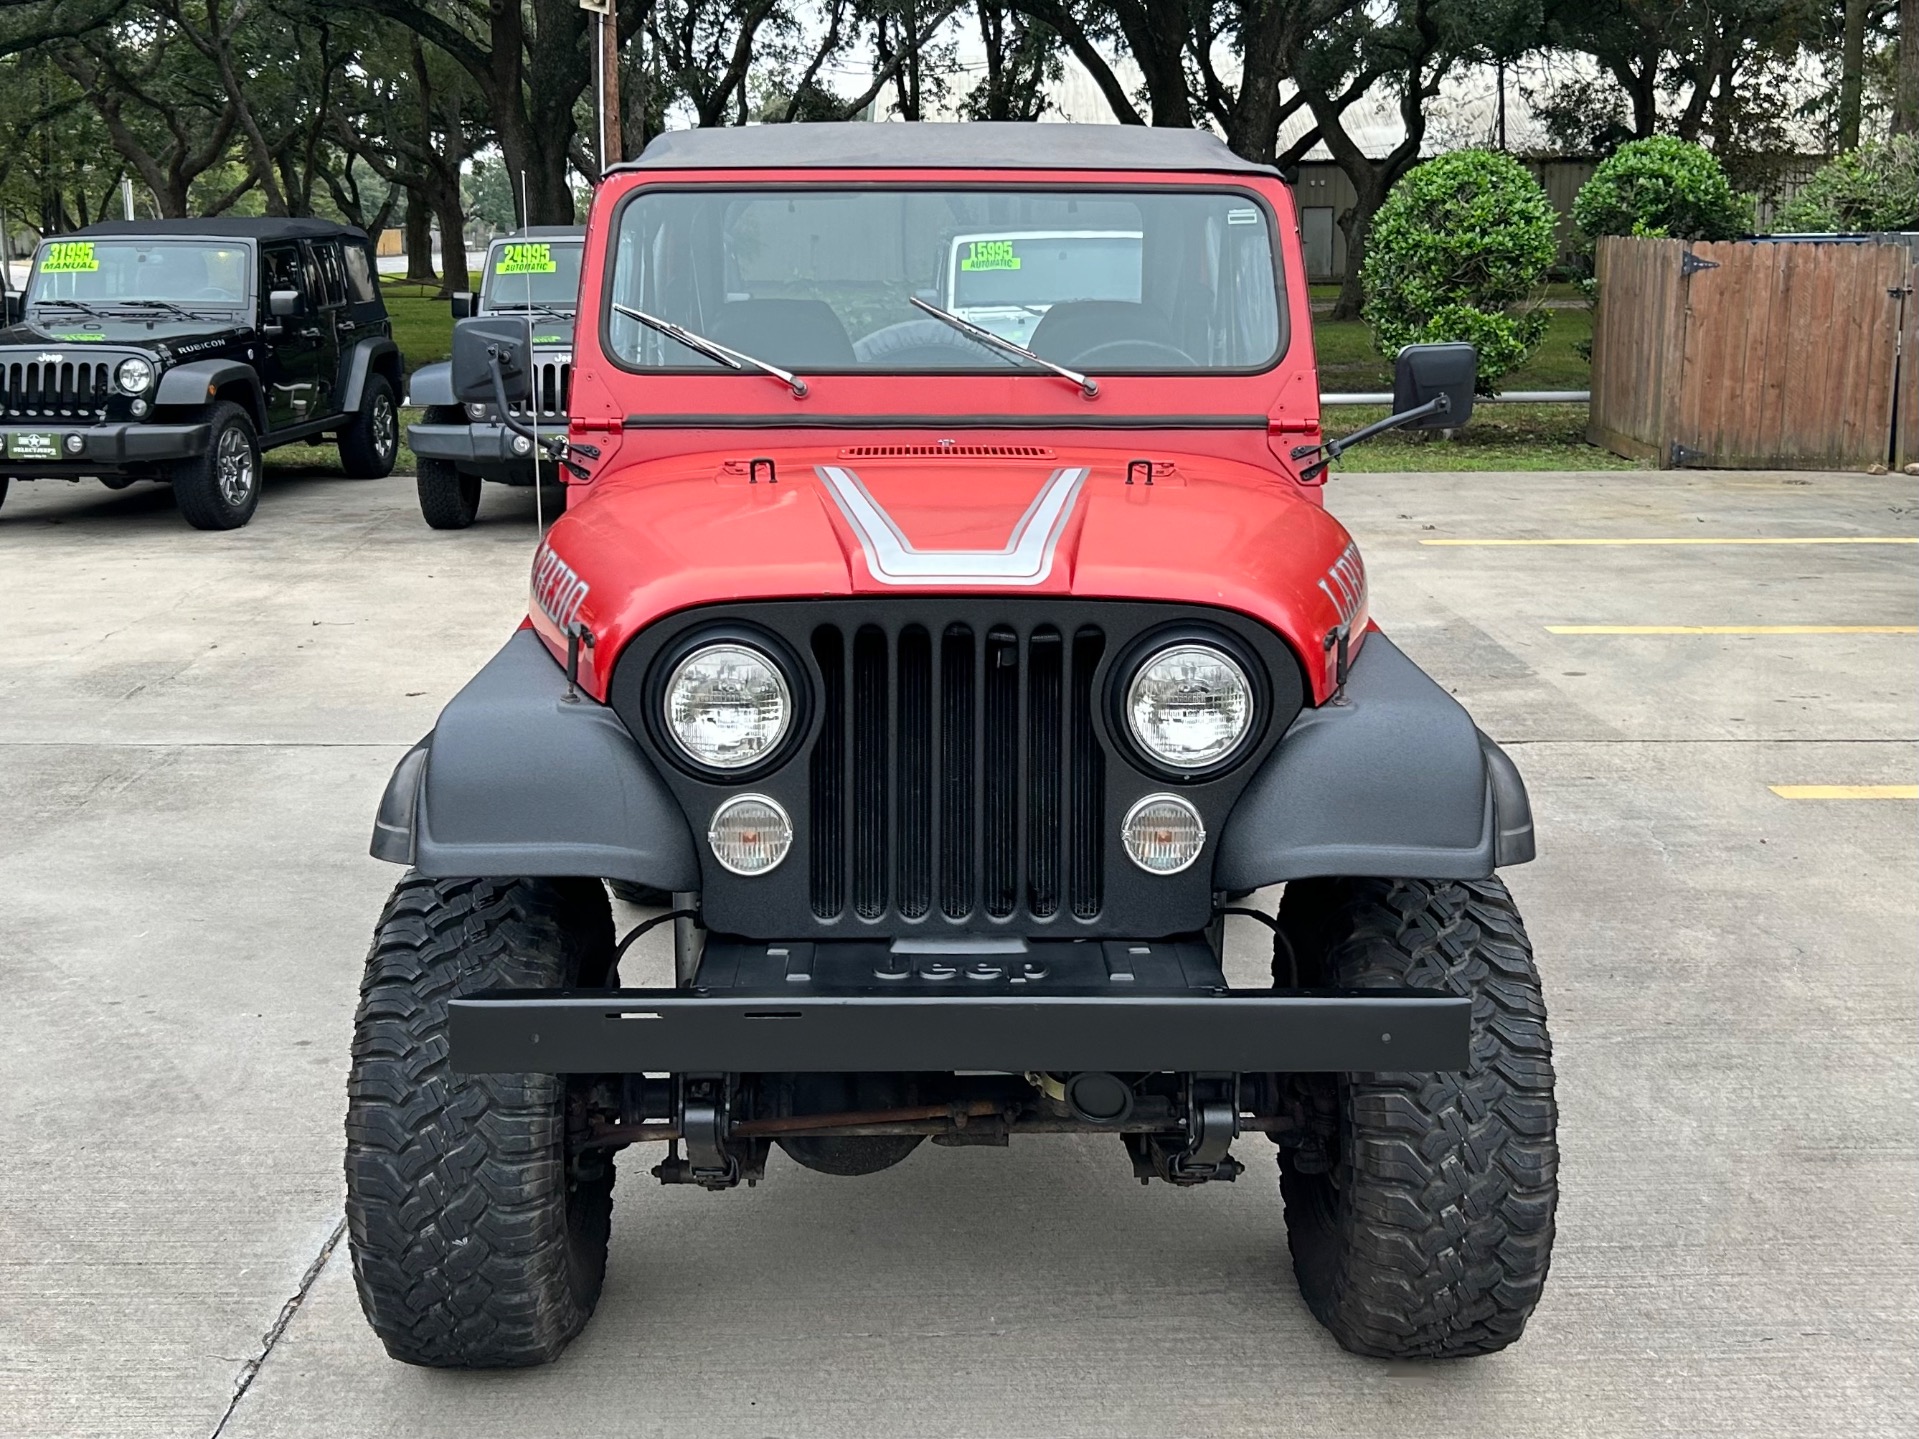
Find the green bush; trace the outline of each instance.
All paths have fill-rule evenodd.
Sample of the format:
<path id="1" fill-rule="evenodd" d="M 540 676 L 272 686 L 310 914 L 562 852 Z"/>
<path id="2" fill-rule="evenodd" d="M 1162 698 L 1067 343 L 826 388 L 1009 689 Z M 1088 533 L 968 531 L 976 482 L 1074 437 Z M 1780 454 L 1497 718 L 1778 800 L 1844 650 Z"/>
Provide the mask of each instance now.
<path id="1" fill-rule="evenodd" d="M 1572 217 L 1588 247 L 1602 236 L 1615 235 L 1714 241 L 1751 233 L 1754 221 L 1754 198 L 1735 192 L 1717 157 L 1703 147 L 1665 135 L 1627 143 L 1601 164 L 1575 197 Z"/>
<path id="2" fill-rule="evenodd" d="M 1365 316 L 1379 351 L 1389 357 L 1409 343 L 1467 341 L 1477 346 L 1479 389 L 1489 394 L 1493 382 L 1522 363 L 1545 336 L 1548 316 L 1530 305 L 1555 257 L 1556 216 L 1545 192 L 1528 171 L 1510 156 L 1485 150 L 1464 150 L 1430 160 L 1409 172 L 1390 192 L 1373 221 L 1361 274 Z"/>
<path id="3" fill-rule="evenodd" d="M 1883 144 L 1869 144 L 1839 156 L 1821 168 L 1781 211 L 1775 229 L 1783 233 L 1907 231 L 1919 229 L 1919 137 L 1904 135 Z"/>

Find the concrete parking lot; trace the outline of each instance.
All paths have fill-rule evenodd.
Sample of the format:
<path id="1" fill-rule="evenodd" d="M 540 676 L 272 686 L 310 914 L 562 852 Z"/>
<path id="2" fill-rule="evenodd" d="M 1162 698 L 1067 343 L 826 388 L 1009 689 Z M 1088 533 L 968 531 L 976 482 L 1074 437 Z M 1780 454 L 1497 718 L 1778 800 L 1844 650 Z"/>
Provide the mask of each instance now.
<path id="1" fill-rule="evenodd" d="M 722 1195 L 656 1186 L 640 1153 L 624 1160 L 606 1294 L 589 1330 L 548 1370 L 490 1375 L 428 1373 L 389 1362 L 359 1315 L 341 1228 L 344 1083 L 350 1021 L 370 926 L 396 872 L 365 855 L 373 806 L 392 764 L 520 617 L 534 535 L 531 496 L 488 486 L 481 524 L 458 535 L 426 530 L 407 481 L 279 478 L 243 532 L 193 532 L 158 489 L 16 485 L 0 514 L 0 1381 L 0 1434 L 11 1436 L 976 1435 L 1905 1435 L 1919 1398 L 1919 1146 L 1915 1146 L 1915 811 L 1905 793 L 1919 762 L 1919 544 L 1862 543 L 1919 537 L 1919 485 L 1900 476 L 1610 473 L 1336 476 L 1329 498 L 1366 550 L 1379 621 L 1513 752 L 1532 786 L 1542 856 L 1507 876 L 1532 927 L 1551 1006 L 1560 1077 L 1563 1203 L 1552 1281 L 1524 1342 L 1497 1357 L 1445 1366 L 1386 1365 L 1345 1355 L 1310 1318 L 1293 1287 L 1269 1147 L 1241 1140 L 1242 1181 L 1187 1191 L 1135 1185 L 1115 1141 L 1026 1139 L 1007 1151 L 926 1148 L 884 1175 L 836 1181 L 774 1157 L 763 1186 Z M 1236 972 L 1252 983 L 1262 945 L 1236 932 Z"/>

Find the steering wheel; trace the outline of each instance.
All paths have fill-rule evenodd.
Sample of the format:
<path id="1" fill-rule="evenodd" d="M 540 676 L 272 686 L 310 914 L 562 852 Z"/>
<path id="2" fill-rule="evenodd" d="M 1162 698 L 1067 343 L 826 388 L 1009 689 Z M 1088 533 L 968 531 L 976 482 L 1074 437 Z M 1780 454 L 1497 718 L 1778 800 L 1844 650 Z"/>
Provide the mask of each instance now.
<path id="1" fill-rule="evenodd" d="M 1127 338 L 1105 341 L 1077 353 L 1070 362 L 1074 366 L 1095 370 L 1107 366 L 1131 367 L 1152 365 L 1156 360 L 1171 362 L 1181 368 L 1200 369 L 1197 359 L 1178 347 L 1163 341 Z"/>

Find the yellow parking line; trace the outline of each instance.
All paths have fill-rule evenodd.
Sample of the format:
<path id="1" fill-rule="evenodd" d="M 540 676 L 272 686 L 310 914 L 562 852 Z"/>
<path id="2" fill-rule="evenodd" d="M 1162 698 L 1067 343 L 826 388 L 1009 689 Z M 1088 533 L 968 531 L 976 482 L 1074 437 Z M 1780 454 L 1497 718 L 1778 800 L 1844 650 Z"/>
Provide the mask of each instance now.
<path id="1" fill-rule="evenodd" d="M 1675 625 L 1547 625 L 1547 632 L 1557 635 L 1818 635 L 1841 634 L 1919 634 L 1919 625 L 1829 625 L 1787 624 L 1783 625 L 1711 625 L 1697 626 Z"/>
<path id="2" fill-rule="evenodd" d="M 1769 787 L 1774 794 L 1787 799 L 1878 800 L 1919 800 L 1919 784 L 1909 785 L 1773 785 Z"/>
<path id="3" fill-rule="evenodd" d="M 1850 537 L 1677 537 L 1500 539 L 1443 538 L 1421 539 L 1424 546 L 1480 547 L 1648 546 L 1715 545 L 1919 545 L 1919 537 Z"/>

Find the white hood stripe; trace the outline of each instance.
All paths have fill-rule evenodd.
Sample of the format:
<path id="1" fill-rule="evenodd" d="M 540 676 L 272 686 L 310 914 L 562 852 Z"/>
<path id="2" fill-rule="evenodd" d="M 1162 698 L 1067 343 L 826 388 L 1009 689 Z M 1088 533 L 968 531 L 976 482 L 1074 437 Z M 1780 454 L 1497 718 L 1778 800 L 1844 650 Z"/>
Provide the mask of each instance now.
<path id="1" fill-rule="evenodd" d="M 872 578 L 883 584 L 905 586 L 977 585 L 1037 586 L 1049 578 L 1057 546 L 1088 472 L 1083 466 L 1054 470 L 1018 522 L 1007 544 L 999 550 L 921 550 L 914 546 L 852 471 L 836 466 L 819 466 L 816 471 L 859 540 Z"/>

